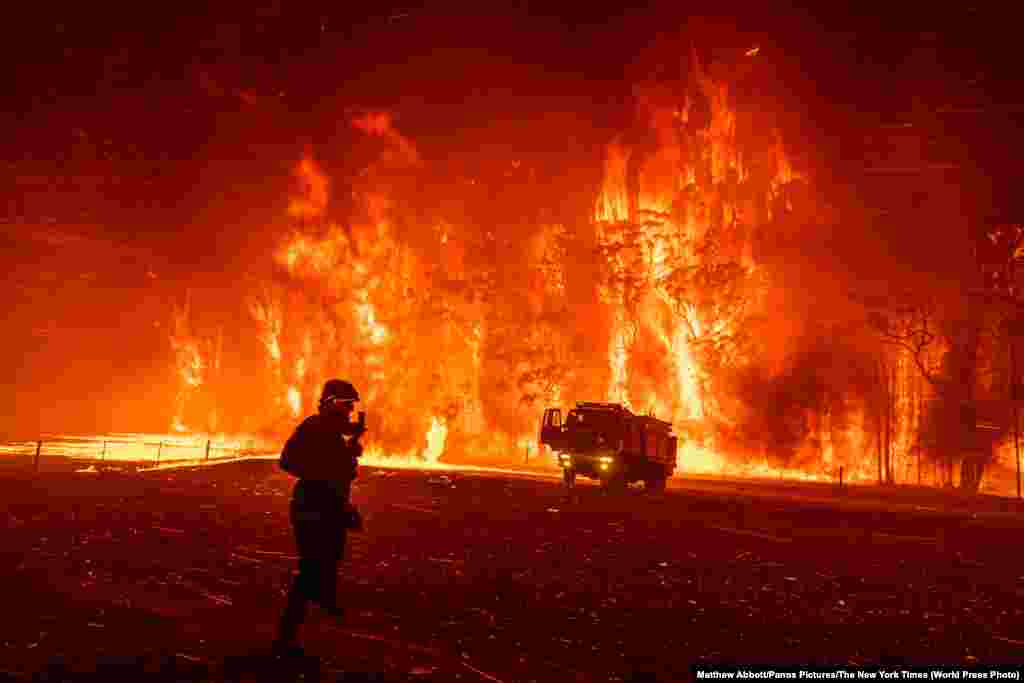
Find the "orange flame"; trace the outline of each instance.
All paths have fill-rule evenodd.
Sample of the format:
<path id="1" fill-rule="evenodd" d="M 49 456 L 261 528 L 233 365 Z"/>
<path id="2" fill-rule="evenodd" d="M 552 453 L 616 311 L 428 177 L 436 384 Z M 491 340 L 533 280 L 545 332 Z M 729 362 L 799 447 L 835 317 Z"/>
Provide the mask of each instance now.
<path id="1" fill-rule="evenodd" d="M 694 58 L 693 90 L 670 101 L 641 91 L 639 115 L 650 145 L 631 145 L 623 135 L 606 149 L 603 184 L 593 210 L 594 230 L 585 247 L 599 249 L 599 297 L 586 312 L 570 310 L 575 262 L 565 242 L 585 240 L 563 226 L 538 223 L 511 239 L 492 226 L 479 229 L 452 216 L 410 219 L 405 184 L 425 165 L 413 143 L 400 132 L 388 112 L 366 112 L 350 122 L 354 128 L 383 142 L 381 158 L 361 173 L 354 193 L 356 208 L 346 226 L 330 220 L 331 181 L 309 153 L 297 165 L 298 190 L 287 206 L 294 225 L 273 256 L 277 266 L 300 287 L 266 288 L 250 306 L 275 381 L 274 396 L 280 412 L 296 419 L 319 383 L 329 377 L 346 376 L 363 389 L 363 403 L 375 420 L 367 441 L 367 458 L 399 457 L 435 464 L 447 452 L 485 452 L 533 441 L 541 407 L 563 401 L 607 399 L 695 427 L 679 453 L 682 470 L 728 472 L 735 467 L 716 450 L 710 426 L 729 422 L 718 406 L 704 353 L 708 340 L 732 334 L 743 318 L 679 286 L 697 269 L 720 263 L 741 263 L 742 278 L 754 272 L 751 230 L 772 219 L 765 207 L 796 177 L 778 134 L 741 142 L 737 136 L 737 114 L 728 85 L 711 77 Z M 596 334 L 603 375 L 592 380 L 593 365 L 584 369 L 577 356 L 584 345 L 591 349 Z M 823 425 L 822 467 L 834 467 L 841 447 Z M 576 313 L 591 315 L 595 324 L 575 338 L 567 322 Z M 508 175 L 527 171 L 519 159 L 505 165 Z M 515 296 L 496 304 L 495 291 L 515 291 Z M 755 311 L 761 303 L 754 293 L 746 306 Z M 762 473 L 767 463 L 744 466 Z"/>
<path id="2" fill-rule="evenodd" d="M 777 130 L 765 152 L 741 149 L 736 134 L 737 113 L 732 106 L 728 85 L 712 78 L 692 54 L 697 95 L 707 101 L 708 121 L 697 121 L 692 97 L 683 108 L 655 93 L 641 92 L 639 117 L 658 143 L 654 149 L 632 148 L 620 139 L 610 145 L 606 154 L 604 184 L 595 209 L 599 238 L 607 257 L 612 282 L 604 290 L 606 300 L 615 308 L 608 354 L 610 378 L 607 399 L 628 405 L 634 402 L 670 412 L 669 417 L 676 422 L 725 418 L 706 413 L 704 370 L 693 350 L 699 341 L 731 335 L 737 318 L 711 307 L 699 308 L 693 300 L 681 299 L 673 287 L 675 277 L 707 262 L 697 248 L 706 239 L 724 240 L 711 236 L 713 231 L 733 230 L 739 239 L 737 247 L 717 258 L 736 260 L 748 276 L 753 272 L 749 232 L 742 231 L 743 224 L 759 219 L 755 213 L 742 211 L 740 189 L 761 192 L 768 200 L 796 176 L 787 159 Z M 662 356 L 670 358 L 673 368 L 671 393 L 640 397 L 630 393 L 639 369 L 632 366 L 633 353 L 643 353 L 646 340 L 658 340 Z M 691 441 L 681 452 L 680 467 L 686 471 L 727 471 L 726 461 L 713 450 L 713 444 Z M 777 169 L 769 185 L 750 186 L 744 156 L 764 152 L 773 157 Z M 641 383 L 645 387 L 666 386 L 654 376 Z M 691 124 L 684 133 L 678 122 Z"/>
<path id="3" fill-rule="evenodd" d="M 289 204 L 288 211 L 289 215 L 302 219 L 311 219 L 320 217 L 324 214 L 328 200 L 328 180 L 319 167 L 311 158 L 304 158 L 300 163 L 296 173 L 299 179 L 303 182 L 305 191 L 302 196 L 292 199 Z"/>
<path id="4" fill-rule="evenodd" d="M 175 413 L 172 419 L 172 429 L 177 432 L 184 432 L 188 430 L 185 423 L 185 411 L 188 400 L 203 383 L 203 376 L 205 365 L 200 351 L 199 340 L 192 335 L 189 323 L 189 303 L 188 298 L 182 308 L 175 307 L 173 314 L 173 330 L 170 341 L 175 354 L 178 372 L 181 384 L 175 400 Z"/>

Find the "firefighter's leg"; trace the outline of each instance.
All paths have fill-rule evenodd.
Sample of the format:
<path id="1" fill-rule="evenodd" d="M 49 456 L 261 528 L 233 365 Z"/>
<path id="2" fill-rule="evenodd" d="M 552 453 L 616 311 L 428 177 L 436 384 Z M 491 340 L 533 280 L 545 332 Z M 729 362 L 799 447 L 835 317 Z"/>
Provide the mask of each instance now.
<path id="1" fill-rule="evenodd" d="M 321 552 L 319 556 L 317 602 L 327 610 L 340 616 L 340 611 L 337 604 L 337 576 L 338 566 L 343 556 L 345 547 L 346 533 L 344 528 L 335 527 L 324 529 L 322 539 Z"/>
<path id="2" fill-rule="evenodd" d="M 293 526 L 299 558 L 298 563 L 298 572 L 295 583 L 296 591 L 301 594 L 308 600 L 317 600 L 320 584 L 320 576 L 321 535 L 319 531 L 320 524 L 314 521 L 300 520 L 293 521 Z"/>
<path id="3" fill-rule="evenodd" d="M 292 649 L 297 645 L 298 631 L 305 619 L 308 602 L 316 597 L 318 586 L 317 560 L 316 556 L 317 538 L 315 525 L 298 517 L 293 510 L 292 523 L 298 555 L 298 572 L 293 578 L 288 595 L 287 603 L 279 622 L 278 636 L 275 642 L 275 649 L 285 650 Z"/>
<path id="4" fill-rule="evenodd" d="M 298 632 L 305 618 L 308 600 L 299 581 L 299 576 L 295 576 L 289 592 L 286 606 L 280 618 L 277 637 L 274 644 L 276 650 L 282 651 L 296 648 L 298 644 Z"/>
<path id="5" fill-rule="evenodd" d="M 293 522 L 299 555 L 299 572 L 293 576 L 287 599 L 287 603 L 279 621 L 278 634 L 274 644 L 274 649 L 282 653 L 296 648 L 298 643 L 298 631 L 305 618 L 309 596 L 309 561 L 304 554 L 306 537 L 305 529 L 300 529 L 300 525 Z"/>

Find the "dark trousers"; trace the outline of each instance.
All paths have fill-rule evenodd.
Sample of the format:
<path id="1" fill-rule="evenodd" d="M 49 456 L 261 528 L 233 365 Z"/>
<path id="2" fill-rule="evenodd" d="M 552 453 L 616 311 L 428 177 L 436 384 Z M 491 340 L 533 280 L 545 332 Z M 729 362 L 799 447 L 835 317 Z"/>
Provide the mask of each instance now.
<path id="1" fill-rule="evenodd" d="M 336 514 L 319 515 L 298 510 L 293 507 L 291 519 L 299 557 L 297 574 L 294 578 L 289 592 L 287 604 L 280 622 L 279 640 L 283 642 L 294 642 L 300 625 L 304 621 L 308 602 L 313 601 L 325 607 L 336 607 L 337 567 L 344 554 L 346 535 L 345 526 Z"/>

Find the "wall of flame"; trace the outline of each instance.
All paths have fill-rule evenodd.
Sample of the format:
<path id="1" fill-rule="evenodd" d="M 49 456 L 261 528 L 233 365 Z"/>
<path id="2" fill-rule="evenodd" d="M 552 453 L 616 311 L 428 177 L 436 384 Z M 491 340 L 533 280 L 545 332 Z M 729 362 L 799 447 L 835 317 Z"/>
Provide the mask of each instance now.
<path id="1" fill-rule="evenodd" d="M 727 83 L 710 77 L 694 54 L 689 88 L 639 87 L 636 93 L 636 124 L 607 145 L 602 183 L 591 214 L 570 225 L 546 220 L 529 207 L 538 182 L 516 159 L 507 160 L 510 182 L 504 204 L 522 207 L 521 215 L 480 218 L 457 208 L 457 199 L 437 197 L 438 211 L 409 210 L 430 167 L 387 112 L 372 112 L 351 120 L 352 127 L 380 142 L 380 157 L 361 173 L 354 187 L 357 210 L 342 224 L 331 216 L 332 182 L 311 151 L 295 167 L 296 189 L 287 206 L 293 227 L 272 256 L 275 274 L 249 295 L 248 308 L 265 352 L 271 409 L 264 423 L 282 435 L 315 406 L 320 386 L 329 377 L 345 377 L 358 386 L 370 421 L 370 453 L 432 461 L 453 456 L 470 462 L 519 460 L 534 439 L 543 407 L 583 400 L 611 400 L 674 422 L 683 436 L 680 461 L 682 471 L 831 478 L 842 465 L 849 480 L 873 477 L 873 444 L 865 405 L 843 414 L 809 411 L 802 417 L 811 436 L 786 463 L 773 459 L 763 448 L 739 446 L 722 435 L 738 429 L 741 402 L 722 379 L 722 369 L 752 362 L 749 347 L 736 342 L 755 317 L 768 314 L 768 275 L 757 257 L 759 238 L 786 230 L 787 215 L 808 211 L 808 178 L 794 168 L 778 131 L 756 111 L 738 111 Z M 185 406 L 211 374 L 214 345 L 204 344 L 188 329 L 188 308 L 177 315 L 173 339 L 181 381 L 175 428 L 185 430 Z M 894 436 L 896 470 L 909 469 L 922 389 L 908 360 L 895 355 L 899 433 Z M 457 188 L 468 196 L 480 191 L 471 178 Z"/>

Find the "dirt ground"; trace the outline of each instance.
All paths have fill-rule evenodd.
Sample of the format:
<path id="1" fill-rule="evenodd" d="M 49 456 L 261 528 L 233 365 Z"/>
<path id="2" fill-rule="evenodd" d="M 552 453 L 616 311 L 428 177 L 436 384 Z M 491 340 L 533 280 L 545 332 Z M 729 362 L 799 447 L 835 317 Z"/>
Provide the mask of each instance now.
<path id="1" fill-rule="evenodd" d="M 1024 522 L 1013 501 L 943 498 L 935 491 L 836 490 L 832 487 L 682 480 L 661 497 L 634 490 L 611 496 L 586 483 L 569 499 L 556 479 L 479 473 L 363 469 L 353 497 L 365 515 L 366 532 L 352 535 L 338 583 L 349 614 L 339 624 L 313 610 L 303 634 L 308 657 L 282 666 L 265 656 L 295 560 L 286 509 L 293 480 L 265 460 L 147 473 L 4 472 L 0 484 L 4 505 L 0 568 L 0 670 L 13 680 L 122 680 L 291 680 L 367 680 L 564 681 L 689 680 L 689 665 L 699 662 L 861 664 L 1024 664 L 1024 575 L 1020 546 Z"/>

